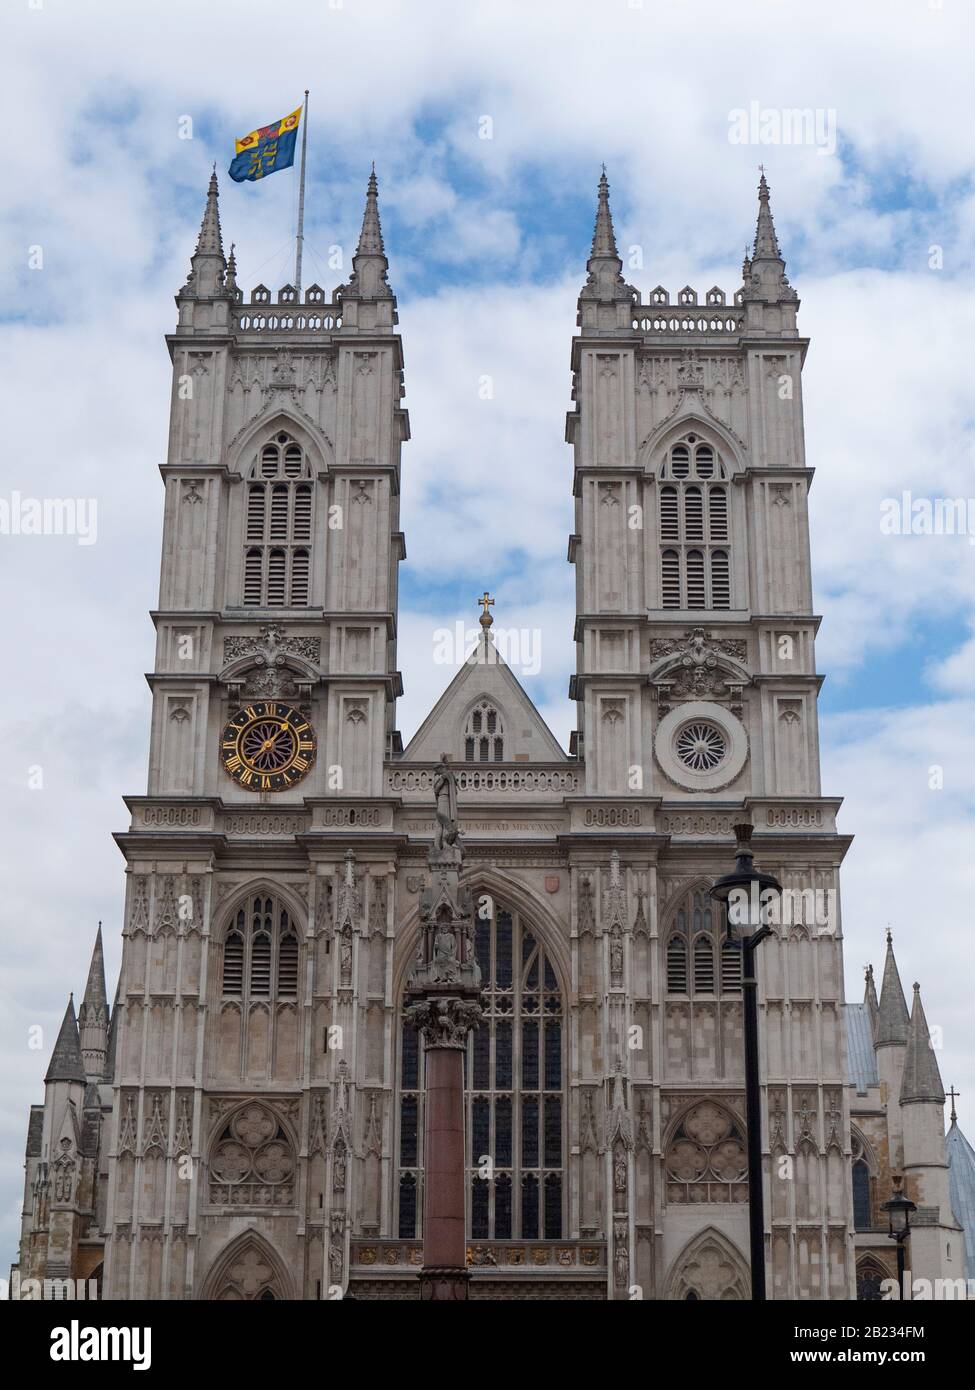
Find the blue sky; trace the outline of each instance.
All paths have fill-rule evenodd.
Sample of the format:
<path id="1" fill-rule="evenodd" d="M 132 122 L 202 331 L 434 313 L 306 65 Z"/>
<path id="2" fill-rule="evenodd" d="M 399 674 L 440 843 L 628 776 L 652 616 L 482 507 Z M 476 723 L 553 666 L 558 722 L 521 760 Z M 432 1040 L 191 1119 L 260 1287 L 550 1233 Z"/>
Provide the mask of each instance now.
<path id="1" fill-rule="evenodd" d="M 971 368 L 966 349 L 975 325 L 973 151 L 967 95 L 975 13 L 955 0 L 874 0 L 810 7 L 773 0 L 666 0 L 470 5 L 295 1 L 287 11 L 301 51 L 259 73 L 238 4 L 49 2 L 10 15 L 1 89 L 6 126 L 32 132 L 6 149 L 0 272 L 2 378 L 8 394 L 1 494 L 98 497 L 99 543 L 84 549 L 67 538 L 0 537 L 8 675 L 0 694 L 0 717 L 16 756 L 3 766 L 3 1000 L 0 1009 L 0 1240 L 14 1242 L 27 1105 L 40 1097 L 46 1056 L 26 1049 L 28 1029 L 39 1022 L 52 1043 L 68 991 L 82 989 L 96 920 L 104 919 L 109 974 L 118 968 L 122 864 L 110 834 L 126 824 L 121 795 L 144 790 L 152 641 L 170 369 L 162 336 L 172 328 L 212 161 L 219 167 L 224 244 L 236 241 L 241 286 L 290 281 L 297 180 L 288 172 L 255 187 L 226 179 L 234 138 L 295 108 L 306 81 L 311 89 L 305 278 L 332 288 L 347 277 L 371 161 L 376 162 L 391 283 L 398 296 L 413 438 L 404 451 L 400 665 L 407 685 L 398 720 L 407 738 L 441 690 L 445 673 L 429 661 L 431 628 L 476 617 L 474 596 L 490 588 L 498 622 L 542 631 L 543 669 L 525 683 L 558 737 L 568 740 L 574 575 L 564 553 L 571 525 L 571 453 L 563 439 L 575 305 L 591 237 L 596 181 L 605 160 L 620 249 L 639 248 L 643 266 L 625 271 L 637 287 L 738 288 L 743 247 L 753 234 L 758 163 L 766 166 L 777 228 L 811 344 L 804 380 L 816 599 L 825 793 L 846 796 L 841 826 L 856 836 L 843 879 L 848 991 L 859 998 L 863 962 L 880 964 L 884 926 L 892 922 L 904 984 L 920 978 L 929 1023 L 944 1028 L 943 1078 L 962 1090 L 961 1120 L 975 1130 L 975 1051 L 969 1021 L 973 971 L 968 923 L 975 825 L 975 549 L 962 538 L 882 536 L 878 516 L 884 496 L 974 496 Z M 805 145 L 732 145 L 728 116 L 753 101 L 770 110 L 806 107 L 835 112 L 836 153 Z M 27 790 L 26 768 L 43 764 L 44 789 Z M 477 397 L 482 375 L 495 379 L 492 401 Z M 331 246 L 343 248 L 343 270 L 327 268 Z M 26 268 L 33 246 L 43 248 L 43 269 Z M 943 768 L 943 789 L 929 789 L 931 766 Z"/>

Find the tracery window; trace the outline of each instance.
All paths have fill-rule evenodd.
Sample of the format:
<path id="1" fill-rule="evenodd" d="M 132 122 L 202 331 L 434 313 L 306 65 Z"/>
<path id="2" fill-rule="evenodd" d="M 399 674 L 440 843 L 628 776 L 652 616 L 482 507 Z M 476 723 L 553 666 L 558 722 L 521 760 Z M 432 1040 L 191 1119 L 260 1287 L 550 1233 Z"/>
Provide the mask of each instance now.
<path id="1" fill-rule="evenodd" d="M 690 891 L 676 908 L 666 948 L 667 992 L 672 995 L 710 995 L 736 993 L 741 989 L 741 948 L 737 941 L 728 939 L 724 928 L 723 911 L 710 897 L 707 888 L 701 886 Z"/>
<path id="2" fill-rule="evenodd" d="M 855 1231 L 874 1229 L 873 1202 L 873 1182 L 870 1166 L 862 1139 L 854 1129 L 851 1136 L 852 1179 L 854 1222 Z"/>
<path id="3" fill-rule="evenodd" d="M 551 960 L 521 915 L 496 905 L 490 916 L 476 921 L 475 944 L 484 990 L 484 1021 L 471 1035 L 465 1059 L 465 1101 L 468 1172 L 468 1229 L 473 1239 L 561 1239 L 563 1232 L 564 1071 L 563 998 Z M 418 1186 L 422 1167 L 423 1101 L 423 1049 L 415 1030 L 403 1026 L 400 1065 L 398 1227 L 399 1238 L 414 1238 L 419 1228 Z M 483 1177 L 482 1158 L 490 1158 L 492 1177 Z"/>
<path id="4" fill-rule="evenodd" d="M 728 503 L 727 470 L 712 446 L 693 433 L 673 445 L 662 468 L 659 499 L 662 607 L 667 608 L 715 609 L 731 607 Z"/>
<path id="5" fill-rule="evenodd" d="M 288 434 L 280 433 L 262 448 L 247 485 L 244 560 L 244 605 L 250 607 L 303 607 L 309 604 L 313 487 L 310 470 L 302 449 Z"/>
<path id="6" fill-rule="evenodd" d="M 729 1109 L 712 1101 L 703 1101 L 685 1113 L 670 1138 L 665 1153 L 668 1202 L 742 1202 L 747 1198 L 747 1156 L 743 1127 Z"/>
<path id="7" fill-rule="evenodd" d="M 209 1167 L 210 1182 L 209 1197 L 212 1203 L 229 1206 L 292 1206 L 294 1202 L 295 1153 L 292 1141 L 279 1120 L 270 1108 L 255 1102 L 238 1111 L 219 1131 L 210 1154 Z"/>
<path id="8" fill-rule="evenodd" d="M 224 939 L 222 994 L 224 998 L 259 1000 L 264 999 L 296 999 L 298 990 L 299 939 L 287 911 L 275 898 L 259 894 L 238 910 Z"/>
<path id="9" fill-rule="evenodd" d="M 856 1263 L 856 1296 L 858 1301 L 882 1301 L 885 1297 L 882 1287 L 883 1282 L 891 1277 L 889 1273 L 877 1262 L 868 1257 Z"/>
<path id="10" fill-rule="evenodd" d="M 504 760 L 504 737 L 502 723 L 499 711 L 486 700 L 482 700 L 470 711 L 465 728 L 465 761 L 470 762 L 500 762 Z"/>

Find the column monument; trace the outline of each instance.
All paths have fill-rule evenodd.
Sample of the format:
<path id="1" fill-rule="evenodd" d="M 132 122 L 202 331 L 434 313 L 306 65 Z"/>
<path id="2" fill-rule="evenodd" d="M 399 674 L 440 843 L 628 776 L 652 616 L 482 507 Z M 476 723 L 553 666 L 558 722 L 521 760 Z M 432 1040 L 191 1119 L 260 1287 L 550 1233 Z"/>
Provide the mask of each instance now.
<path id="1" fill-rule="evenodd" d="M 470 1031 L 481 1021 L 481 976 L 474 949 L 474 906 L 470 890 L 458 885 L 464 852 L 459 841 L 456 783 L 445 753 L 434 774 L 436 822 L 433 844 L 427 855 L 433 881 L 423 889 L 420 901 L 420 936 L 415 964 L 407 979 L 405 1017 L 422 1035 L 425 1053 L 423 1261 L 420 1277 L 420 1299 L 426 1301 L 467 1300 L 469 1279 L 466 1263 L 466 1178 L 464 1088 L 464 1056 Z"/>

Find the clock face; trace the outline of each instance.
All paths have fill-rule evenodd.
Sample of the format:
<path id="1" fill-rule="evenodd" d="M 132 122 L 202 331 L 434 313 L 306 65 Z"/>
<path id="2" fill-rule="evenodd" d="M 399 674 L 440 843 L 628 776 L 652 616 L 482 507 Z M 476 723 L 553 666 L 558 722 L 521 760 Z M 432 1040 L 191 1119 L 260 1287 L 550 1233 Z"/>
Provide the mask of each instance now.
<path id="1" fill-rule="evenodd" d="M 313 764 L 316 756 L 316 742 L 313 728 L 300 712 L 287 704 L 272 702 L 254 702 L 236 713 L 225 727 L 221 736 L 220 755 L 225 770 L 240 785 L 254 792 L 286 790 L 301 781 Z"/>

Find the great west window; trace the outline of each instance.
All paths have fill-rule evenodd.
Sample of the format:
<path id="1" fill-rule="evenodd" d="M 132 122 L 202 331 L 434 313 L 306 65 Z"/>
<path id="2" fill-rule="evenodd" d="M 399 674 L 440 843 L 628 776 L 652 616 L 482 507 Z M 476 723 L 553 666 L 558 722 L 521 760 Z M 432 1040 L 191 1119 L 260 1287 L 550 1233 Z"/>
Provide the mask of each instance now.
<path id="1" fill-rule="evenodd" d="M 491 910 L 476 921 L 476 949 L 484 991 L 484 1020 L 469 1039 L 465 1062 L 466 1147 L 468 1164 L 468 1229 L 472 1239 L 560 1239 L 563 1234 L 563 1103 L 564 1035 L 562 994 L 551 962 L 530 927 L 519 914 L 490 903 Z M 402 1239 L 419 1235 L 423 1116 L 423 1046 L 414 1029 L 403 1026 L 400 1059 L 398 1233 Z"/>

